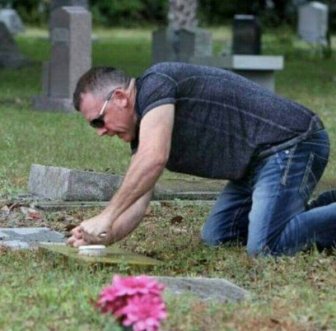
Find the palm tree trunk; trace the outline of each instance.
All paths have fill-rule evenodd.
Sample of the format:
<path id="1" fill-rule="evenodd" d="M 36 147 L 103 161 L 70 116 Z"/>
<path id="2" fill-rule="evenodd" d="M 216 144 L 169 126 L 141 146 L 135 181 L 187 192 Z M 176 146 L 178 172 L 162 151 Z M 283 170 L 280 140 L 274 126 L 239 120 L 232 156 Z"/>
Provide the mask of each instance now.
<path id="1" fill-rule="evenodd" d="M 198 26 L 198 22 L 196 17 L 197 15 L 197 0 L 169 0 L 169 8 L 168 17 L 169 27 L 174 30 L 187 29 L 192 29 Z"/>

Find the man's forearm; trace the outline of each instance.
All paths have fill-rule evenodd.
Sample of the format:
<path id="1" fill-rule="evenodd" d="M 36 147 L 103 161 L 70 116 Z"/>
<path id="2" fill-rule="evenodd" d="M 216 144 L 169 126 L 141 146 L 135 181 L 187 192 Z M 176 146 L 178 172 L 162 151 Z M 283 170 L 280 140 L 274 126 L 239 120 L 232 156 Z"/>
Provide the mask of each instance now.
<path id="1" fill-rule="evenodd" d="M 115 194 L 109 204 L 103 212 L 106 215 L 114 222 L 120 216 L 141 197 L 147 192 L 152 190 L 157 180 L 161 174 L 164 168 L 165 162 L 160 161 L 154 162 L 150 159 L 150 156 L 144 155 L 134 157 L 120 188 Z"/>
<path id="2" fill-rule="evenodd" d="M 130 233 L 138 226 L 142 219 L 145 213 L 152 195 L 152 189 L 150 191 L 137 200 L 137 201 L 118 217 L 112 225 L 111 232 L 111 236 L 112 242 L 116 242 L 124 238 Z"/>

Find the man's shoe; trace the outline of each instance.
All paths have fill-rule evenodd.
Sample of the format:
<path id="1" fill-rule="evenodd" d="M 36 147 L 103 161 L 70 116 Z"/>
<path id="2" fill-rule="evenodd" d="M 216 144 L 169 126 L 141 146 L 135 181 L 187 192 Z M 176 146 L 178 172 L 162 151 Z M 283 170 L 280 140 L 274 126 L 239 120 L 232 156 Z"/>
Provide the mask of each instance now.
<path id="1" fill-rule="evenodd" d="M 336 190 L 329 190 L 331 191 L 326 191 L 322 193 L 315 199 L 309 202 L 307 206 L 307 210 L 313 209 L 313 208 L 325 206 L 330 204 L 336 202 Z"/>

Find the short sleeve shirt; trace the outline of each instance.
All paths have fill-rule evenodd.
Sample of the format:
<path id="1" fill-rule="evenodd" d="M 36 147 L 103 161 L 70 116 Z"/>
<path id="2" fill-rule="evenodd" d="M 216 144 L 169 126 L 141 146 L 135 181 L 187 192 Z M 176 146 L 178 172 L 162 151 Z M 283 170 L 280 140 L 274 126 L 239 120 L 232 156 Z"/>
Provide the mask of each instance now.
<path id="1" fill-rule="evenodd" d="M 261 155 L 265 156 L 276 151 L 291 142 L 297 142 L 305 139 L 321 125 L 319 118 L 310 110 L 299 104 L 281 97 L 251 81 L 239 75 L 223 69 L 175 62 L 167 62 L 155 65 L 146 70 L 143 75 L 136 80 L 137 93 L 136 102 L 136 111 L 140 122 L 147 113 L 164 104 L 175 104 L 175 112 L 171 149 L 167 165 L 168 170 L 209 178 L 226 179 L 238 179 L 243 177 L 252 161 Z M 132 151 L 136 151 L 138 143 L 138 137 L 131 142 Z"/>

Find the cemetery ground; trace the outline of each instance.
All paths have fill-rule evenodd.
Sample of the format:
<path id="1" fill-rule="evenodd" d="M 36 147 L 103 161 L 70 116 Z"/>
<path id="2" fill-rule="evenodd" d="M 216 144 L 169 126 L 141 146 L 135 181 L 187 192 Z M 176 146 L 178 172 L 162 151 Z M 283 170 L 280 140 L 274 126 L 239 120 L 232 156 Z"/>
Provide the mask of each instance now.
<path id="1" fill-rule="evenodd" d="M 162 330 L 336 330 L 336 251 L 320 253 L 314 250 L 289 257 L 252 259 L 247 256 L 243 247 L 228 247 L 208 248 L 199 241 L 199 230 L 210 208 L 209 204 L 194 204 L 176 200 L 153 203 L 141 225 L 131 236 L 120 243 L 122 248 L 161 260 L 164 264 L 151 268 L 137 269 L 122 262 L 115 266 L 89 265 L 40 251 L 12 251 L 0 248 L 0 330 L 119 330 L 117 326 L 96 311 L 92 304 L 101 288 L 111 280 L 113 273 L 132 274 L 145 273 L 149 275 L 189 276 L 223 277 L 248 290 L 251 295 L 247 300 L 236 303 L 205 302 L 191 296 L 170 296 L 166 298 L 169 314 Z M 98 138 L 78 114 L 69 114 L 38 112 L 31 109 L 31 96 L 40 94 L 41 61 L 48 59 L 48 44 L 45 31 L 31 30 L 16 39 L 23 53 L 33 61 L 30 66 L 19 70 L 0 70 L 0 181 L 1 207 L 12 208 L 9 217 L 0 212 L 0 227 L 46 226 L 67 234 L 74 225 L 98 212 L 99 208 L 50 211 L 41 211 L 34 217 L 23 212 L 20 204 L 14 205 L 16 194 L 26 191 L 30 167 L 33 163 L 110 172 L 123 174 L 128 164 L 129 148 L 116 139 Z M 322 118 L 330 134 L 332 147 L 330 162 L 318 191 L 330 187 L 336 187 L 336 115 L 335 89 L 336 81 L 335 56 L 325 59 L 309 46 L 299 41 L 289 29 L 265 32 L 263 42 L 264 54 L 285 54 L 285 69 L 276 75 L 277 92 L 302 103 L 316 111 Z M 121 30 L 95 31 L 97 38 L 93 45 L 93 65 L 115 65 L 137 76 L 150 62 L 150 30 Z M 229 40 L 229 28 L 214 29 L 215 47 L 218 53 Z M 166 172 L 164 178 L 182 178 L 192 181 L 192 177 L 182 177 Z"/>

